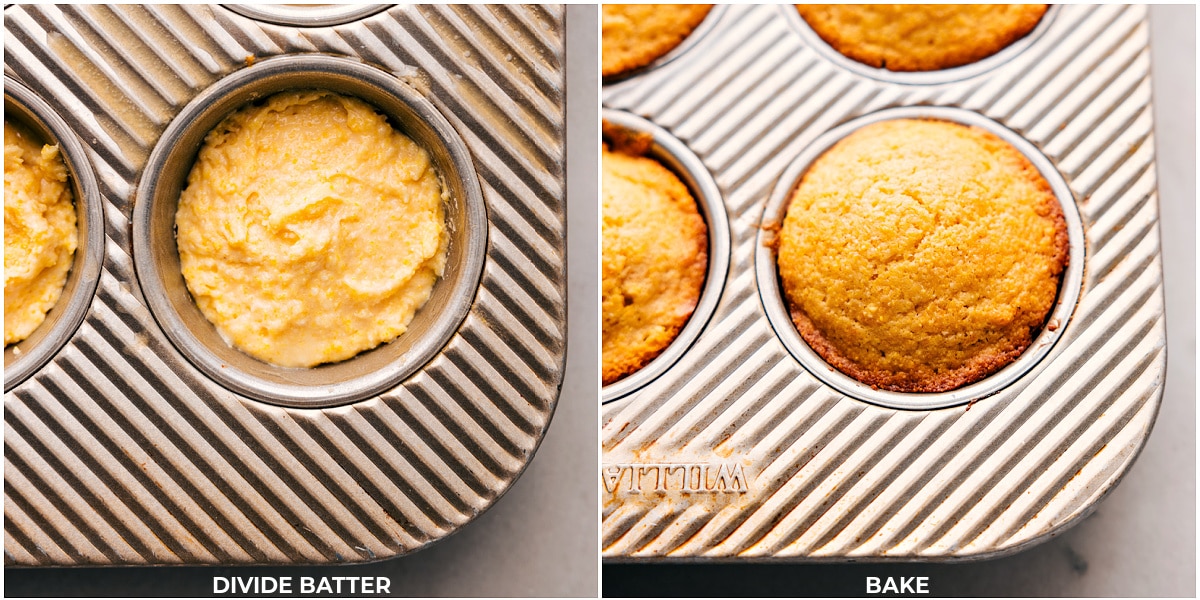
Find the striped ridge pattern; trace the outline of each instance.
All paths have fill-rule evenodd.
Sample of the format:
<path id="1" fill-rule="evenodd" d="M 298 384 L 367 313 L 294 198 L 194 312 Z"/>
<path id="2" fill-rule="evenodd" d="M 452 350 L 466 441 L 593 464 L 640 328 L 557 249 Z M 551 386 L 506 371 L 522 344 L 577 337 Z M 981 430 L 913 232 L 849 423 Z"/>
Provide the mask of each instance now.
<path id="1" fill-rule="evenodd" d="M 693 348 L 667 373 L 632 396 L 607 404 L 602 411 L 603 556 L 616 559 L 671 558 L 913 559 L 934 560 L 974 558 L 1010 553 L 1060 531 L 1086 514 L 1126 471 L 1149 434 L 1162 393 L 1165 337 L 1145 7 L 1060 6 L 1050 25 L 1028 49 L 987 73 L 957 83 L 923 86 L 888 83 L 849 73 L 806 45 L 786 13 L 790 6 L 732 6 L 706 38 L 675 61 L 642 76 L 604 87 L 604 106 L 644 115 L 682 140 L 706 163 L 722 190 L 730 216 L 733 244 L 730 273 L 716 314 Z M 1062 172 L 1076 196 L 1086 231 L 1086 262 L 1082 296 L 1063 337 L 1037 368 L 1001 393 L 968 406 L 925 411 L 892 410 L 846 398 L 805 371 L 775 336 L 759 299 L 754 271 L 754 246 L 763 206 L 785 167 L 818 135 L 847 120 L 888 107 L 912 105 L 960 106 L 988 116 L 1032 140 Z"/>
<path id="2" fill-rule="evenodd" d="M 5 396 L 5 562 L 10 565 L 359 562 L 407 553 L 445 536 L 486 510 L 524 470 L 548 425 L 563 377 L 565 344 L 564 15 L 562 8 L 503 6 L 398 6 L 358 22 L 335 27 L 294 28 L 258 23 L 215 5 L 13 6 L 5 10 L 5 70 L 43 97 L 73 125 L 90 152 L 106 202 L 107 257 L 96 297 L 76 337 L 46 367 Z M 471 150 L 482 183 L 489 221 L 487 257 L 476 299 L 464 324 L 439 355 L 408 381 L 376 398 L 333 409 L 282 409 L 237 396 L 207 379 L 178 353 L 155 323 L 138 288 L 130 254 L 130 219 L 136 182 L 157 137 L 191 97 L 255 57 L 318 51 L 358 58 L 409 78 L 447 117 Z"/>

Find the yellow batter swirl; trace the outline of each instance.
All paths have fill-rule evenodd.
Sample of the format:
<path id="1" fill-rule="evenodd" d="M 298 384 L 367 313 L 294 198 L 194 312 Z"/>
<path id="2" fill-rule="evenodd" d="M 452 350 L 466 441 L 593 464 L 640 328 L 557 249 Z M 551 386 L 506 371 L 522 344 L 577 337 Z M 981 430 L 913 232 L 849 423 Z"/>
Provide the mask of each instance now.
<path id="1" fill-rule="evenodd" d="M 403 334 L 417 311 L 427 301 L 445 266 L 447 242 L 443 206 L 445 193 L 427 152 L 390 125 L 385 117 L 360 100 L 324 91 L 284 92 L 232 114 L 209 134 L 181 195 L 176 220 L 178 245 L 184 279 L 198 307 L 233 346 L 260 360 L 286 367 L 306 367 L 347 359 Z"/>

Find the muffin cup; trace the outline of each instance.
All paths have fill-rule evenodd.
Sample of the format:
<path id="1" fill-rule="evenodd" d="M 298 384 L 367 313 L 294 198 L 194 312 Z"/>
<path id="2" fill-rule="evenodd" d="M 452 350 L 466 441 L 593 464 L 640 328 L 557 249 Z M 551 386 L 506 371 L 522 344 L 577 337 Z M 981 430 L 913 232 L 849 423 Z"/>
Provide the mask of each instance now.
<path id="1" fill-rule="evenodd" d="M 654 143 L 646 155 L 656 160 L 680 177 L 695 198 L 708 228 L 708 263 L 705 280 L 695 309 L 685 325 L 674 339 L 661 353 L 639 370 L 602 388 L 602 401 L 606 403 L 628 395 L 645 386 L 668 370 L 693 344 L 712 316 L 719 300 L 729 269 L 731 245 L 729 226 L 720 190 L 701 160 L 681 141 L 660 127 L 644 119 L 622 111 L 604 109 L 602 118 L 609 123 L 629 130 L 650 134 Z"/>
<path id="2" fill-rule="evenodd" d="M 604 86 L 618 83 L 648 73 L 673 61 L 701 42 L 708 33 L 713 30 L 727 8 L 727 5 L 714 5 L 698 26 L 673 49 L 646 65 L 614 75 L 601 78 Z"/>
<path id="3" fill-rule="evenodd" d="M 903 72 L 873 67 L 846 56 L 831 46 L 817 34 L 792 4 L 778 6 L 779 10 L 783 11 L 787 20 L 803 39 L 806 45 L 831 62 L 847 70 L 866 77 L 890 83 L 917 85 L 934 85 L 952 83 L 975 77 L 994 69 L 1008 62 L 1031 46 L 1050 26 L 1059 11 L 1059 5 L 1051 5 L 1033 30 L 1024 36 L 992 55 L 965 65 L 940 70 Z"/>
<path id="4" fill-rule="evenodd" d="M 57 303 L 47 314 L 44 321 L 23 341 L 7 346 L 4 351 L 4 388 L 7 393 L 48 362 L 71 338 L 84 320 L 96 291 L 105 253 L 105 233 L 104 218 L 97 179 L 83 145 L 66 123 L 50 106 L 26 87 L 5 75 L 4 82 L 5 101 L 4 105 L 5 117 L 23 125 L 49 142 L 58 144 L 68 172 L 75 207 L 78 242 L 64 288 Z"/>
<path id="5" fill-rule="evenodd" d="M 1051 350 L 1066 328 L 1078 300 L 1083 280 L 1085 241 L 1081 218 L 1069 186 L 1050 160 L 1031 143 L 1013 131 L 977 113 L 958 108 L 919 106 L 887 109 L 852 120 L 830 130 L 815 139 L 785 170 L 775 186 L 765 207 L 755 249 L 755 268 L 761 301 L 772 327 L 789 352 L 815 377 L 848 396 L 874 404 L 897 409 L 930 410 L 960 405 L 990 396 L 1011 385 L 1033 370 Z M 1015 361 L 978 381 L 947 392 L 933 393 L 908 393 L 876 389 L 843 373 L 827 363 L 803 340 L 792 321 L 781 289 L 776 261 L 776 239 L 793 192 L 810 165 L 836 143 L 863 126 L 893 119 L 936 119 L 979 127 L 997 136 L 1017 149 L 1034 165 L 1049 184 L 1062 209 L 1069 237 L 1069 261 L 1061 277 L 1057 298 L 1044 327 L 1030 345 Z"/>
<path id="6" fill-rule="evenodd" d="M 201 371 L 233 392 L 274 404 L 297 407 L 334 406 L 368 398 L 393 387 L 431 360 L 453 335 L 471 307 L 481 275 L 487 239 L 486 209 L 470 155 L 461 138 L 428 100 L 389 73 L 354 60 L 326 55 L 288 55 L 264 60 L 223 79 L 199 95 L 171 122 L 152 152 L 138 187 L 133 216 L 133 256 L 138 279 L 154 318 L 180 352 Z M 194 304 L 181 273 L 174 229 L 178 198 L 207 133 L 231 113 L 249 103 L 289 89 L 324 89 L 360 98 L 386 114 L 393 125 L 429 152 L 444 185 L 449 188 L 445 219 L 450 239 L 446 268 L 427 302 L 415 315 L 406 332 L 394 340 L 344 361 L 307 368 L 284 368 L 255 359 L 228 345 Z"/>
<path id="7" fill-rule="evenodd" d="M 248 18 L 264 22 L 287 26 L 304 27 L 319 27 L 340 25 L 368 17 L 384 10 L 390 6 L 386 4 L 315 4 L 311 5 L 293 4 L 225 4 L 224 8 Z"/>

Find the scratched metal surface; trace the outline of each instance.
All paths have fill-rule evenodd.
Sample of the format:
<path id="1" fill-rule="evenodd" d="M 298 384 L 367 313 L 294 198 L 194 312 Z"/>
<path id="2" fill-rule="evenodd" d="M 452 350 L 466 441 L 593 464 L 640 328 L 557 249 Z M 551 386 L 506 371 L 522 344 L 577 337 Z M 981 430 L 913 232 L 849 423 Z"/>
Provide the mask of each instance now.
<path id="1" fill-rule="evenodd" d="M 602 406 L 603 557 L 621 560 L 969 560 L 1013 552 L 1060 532 L 1083 516 L 1119 482 L 1148 437 L 1160 402 L 1165 364 L 1165 331 L 1145 6 L 1061 6 L 1027 47 L 962 80 L 929 84 L 900 83 L 853 72 L 814 48 L 783 6 L 732 6 L 703 40 L 671 64 L 603 89 L 604 106 L 642 115 L 684 141 L 712 172 L 725 198 L 733 241 L 729 274 L 716 313 L 693 347 L 664 375 L 632 395 Z M 962 107 L 991 118 L 1027 138 L 1049 158 L 1068 183 L 1083 219 L 1086 255 L 1081 295 L 1061 338 L 1035 369 L 992 397 L 939 410 L 895 410 L 848 398 L 809 374 L 781 343 L 767 319 L 755 275 L 755 243 L 764 205 L 785 168 L 813 139 L 842 122 L 890 107 L 918 105 Z"/>
<path id="2" fill-rule="evenodd" d="M 359 562 L 411 552 L 448 535 L 496 502 L 522 472 L 542 438 L 556 403 L 564 368 L 565 279 L 563 10 L 559 7 L 398 6 L 356 22 L 334 27 L 296 28 L 259 23 L 216 5 L 8 6 L 5 10 L 5 73 L 23 82 L 73 124 L 98 174 L 107 224 L 106 257 L 97 292 L 82 326 L 49 364 L 5 395 L 5 563 L 9 565 L 84 565 L 204 563 L 249 564 Z M 424 95 L 445 115 L 471 151 L 488 210 L 486 258 L 479 287 L 465 321 L 439 354 L 418 373 L 378 397 L 335 408 L 301 410 L 268 405 L 225 390 L 188 363 L 156 325 L 138 286 L 129 250 L 133 190 L 156 138 L 189 100 L 222 77 L 246 67 L 246 58 L 319 51 L 354 58 L 425 81 Z"/>

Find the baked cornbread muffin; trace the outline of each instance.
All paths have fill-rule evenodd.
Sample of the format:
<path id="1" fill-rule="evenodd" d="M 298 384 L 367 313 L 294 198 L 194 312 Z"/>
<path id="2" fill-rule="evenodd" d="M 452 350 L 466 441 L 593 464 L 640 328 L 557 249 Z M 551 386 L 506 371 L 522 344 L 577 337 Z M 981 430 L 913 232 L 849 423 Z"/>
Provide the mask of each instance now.
<path id="1" fill-rule="evenodd" d="M 674 49 L 701 23 L 713 5 L 654 4 L 605 4 L 602 8 L 602 75 L 607 77 L 645 66 Z"/>
<path id="2" fill-rule="evenodd" d="M 24 340 L 40 325 L 59 299 L 66 283 L 78 241 L 73 195 L 68 184 L 68 172 L 57 145 L 42 144 L 29 130 L 5 120 L 5 138 L 4 169 L 4 337 L 6 346 Z"/>
<path id="3" fill-rule="evenodd" d="M 820 37 L 845 56 L 873 67 L 897 71 L 932 71 L 965 65 L 993 55 L 1033 30 L 1047 10 L 1047 5 L 797 5 L 800 14 Z"/>
<path id="4" fill-rule="evenodd" d="M 603 384 L 608 385 L 640 369 L 657 356 L 670 344 L 687 321 L 697 305 L 707 268 L 707 227 L 689 190 L 675 174 L 651 158 L 614 152 L 604 147 L 602 153 L 603 223 L 603 315 L 602 340 Z"/>
<path id="5" fill-rule="evenodd" d="M 891 120 L 865 126 L 840 141 L 813 163 L 793 193 L 779 236 L 778 269 L 793 320 L 804 340 L 830 364 L 855 379 L 878 388 L 906 392 L 945 392 L 981 379 L 1017 358 L 1042 328 L 1053 305 L 1068 255 L 1068 238 L 1062 210 L 1046 181 L 1017 149 L 982 129 L 936 120 Z"/>
<path id="6" fill-rule="evenodd" d="M 253 357 L 282 367 L 306 367 L 347 359 L 403 334 L 417 310 L 425 304 L 444 269 L 448 239 L 443 212 L 445 195 L 428 153 L 390 125 L 386 118 L 361 100 L 324 91 L 284 92 L 235 112 L 208 134 L 180 198 L 175 222 L 182 275 L 199 309 L 230 344 Z"/>

